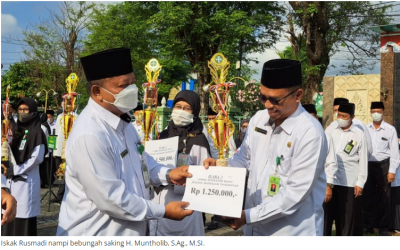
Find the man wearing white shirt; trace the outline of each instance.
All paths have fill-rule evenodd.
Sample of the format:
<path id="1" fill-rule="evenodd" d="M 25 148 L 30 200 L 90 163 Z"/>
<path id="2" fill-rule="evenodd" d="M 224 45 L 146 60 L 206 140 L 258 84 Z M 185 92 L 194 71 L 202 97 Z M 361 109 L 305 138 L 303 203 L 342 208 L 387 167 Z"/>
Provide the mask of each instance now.
<path id="1" fill-rule="evenodd" d="M 353 124 L 363 131 L 366 139 L 368 153 L 368 157 L 373 153 L 371 137 L 366 126 L 362 121 L 355 118 L 351 120 Z M 330 131 L 336 128 L 337 128 L 338 124 L 336 120 L 336 118 L 338 114 L 338 110 L 339 106 L 341 103 L 346 104 L 344 103 L 349 103 L 349 100 L 345 98 L 335 98 L 334 100 L 333 107 L 334 121 L 326 128 L 326 132 Z"/>
<path id="2" fill-rule="evenodd" d="M 61 207 L 57 235 L 70 236 L 144 236 L 149 234 L 148 220 L 163 218 L 179 220 L 193 213 L 193 210 L 185 210 L 189 203 L 181 201 L 173 201 L 164 206 L 149 201 L 150 183 L 156 186 L 169 184 L 180 185 L 184 184 L 186 178 L 191 176 L 187 171 L 189 166 L 183 166 L 172 170 L 158 163 L 143 151 L 138 134 L 131 124 L 131 117 L 128 113 L 137 106 L 138 93 L 133 72 L 130 51 L 127 47 L 103 51 L 81 58 L 81 62 L 87 79 L 87 88 L 90 98 L 87 105 L 76 121 L 67 141 L 65 153 L 67 165 L 65 174 L 66 190 Z"/>
<path id="3" fill-rule="evenodd" d="M 352 121 L 354 117 L 355 105 L 351 103 L 341 103 L 338 110 L 338 117 L 337 121 L 338 125 L 336 128 L 325 132 L 332 137 L 336 153 L 337 159 L 338 169 L 334 183 L 332 199 L 326 206 L 327 213 L 334 213 L 326 216 L 332 216 L 335 221 L 336 231 L 336 236 L 358 236 L 362 235 L 362 200 L 361 198 L 367 177 L 367 163 L 368 161 L 366 140 L 363 131 L 354 125 Z"/>
<path id="4" fill-rule="evenodd" d="M 368 177 L 365 185 L 364 198 L 364 227 L 369 233 L 373 233 L 373 228 L 379 228 L 379 235 L 386 236 L 389 227 L 390 207 L 390 194 L 391 188 L 390 183 L 395 180 L 395 174 L 399 164 L 400 160 L 399 161 L 398 141 L 396 129 L 383 120 L 384 108 L 383 102 L 371 102 L 371 114 L 373 122 L 368 124 L 367 127 L 372 138 L 373 152 L 369 159 L 368 166 Z"/>
<path id="5" fill-rule="evenodd" d="M 332 197 L 333 189 L 334 185 L 333 184 L 336 177 L 336 173 L 338 169 L 335 149 L 333 144 L 332 137 L 328 134 L 326 134 L 328 145 L 328 153 L 325 165 L 325 172 L 327 180 L 326 192 L 323 206 L 325 211 L 324 216 L 324 236 L 330 236 L 332 233 L 332 227 L 334 218 L 331 213 L 326 210 L 330 207 L 326 205 L 331 201 Z M 311 116 L 318 120 L 317 112 L 314 104 L 304 104 L 303 107 Z"/>
<path id="6" fill-rule="evenodd" d="M 259 98 L 265 106 L 266 110 L 259 111 L 251 118 L 246 135 L 239 151 L 233 158 L 229 160 L 229 165 L 235 167 L 245 167 L 249 172 L 244 209 L 241 218 L 228 220 L 224 222 L 235 230 L 244 225 L 243 231 L 246 236 L 252 236 L 282 235 L 286 236 L 305 235 L 323 235 L 323 226 L 324 214 L 322 206 L 325 196 L 326 181 L 324 167 L 328 151 L 326 138 L 322 127 L 318 121 L 307 113 L 300 103 L 303 93 L 301 87 L 302 79 L 300 62 L 286 59 L 275 59 L 264 63 Z M 216 161 L 210 158 L 205 161 L 206 168 L 210 165 L 215 165 Z"/>
<path id="7" fill-rule="evenodd" d="M 56 119 L 53 118 L 55 118 L 55 114 L 54 110 L 48 110 L 46 111 L 47 117 L 47 123 L 49 124 L 50 128 L 49 134 L 53 134 L 53 132 L 56 127 Z"/>

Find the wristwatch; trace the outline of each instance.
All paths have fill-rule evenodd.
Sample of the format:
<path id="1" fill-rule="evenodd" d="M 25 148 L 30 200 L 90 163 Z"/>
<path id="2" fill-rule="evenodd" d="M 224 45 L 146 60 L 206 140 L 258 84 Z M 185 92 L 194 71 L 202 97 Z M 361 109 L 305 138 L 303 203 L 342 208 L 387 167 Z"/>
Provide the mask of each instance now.
<path id="1" fill-rule="evenodd" d="M 334 188 L 334 184 L 330 183 L 326 183 L 328 184 L 326 185 L 332 189 Z"/>
<path id="2" fill-rule="evenodd" d="M 169 169 L 168 171 L 167 169 L 166 175 L 166 179 L 169 184 L 172 184 L 172 182 L 170 178 L 170 173 L 172 170 L 173 169 Z"/>

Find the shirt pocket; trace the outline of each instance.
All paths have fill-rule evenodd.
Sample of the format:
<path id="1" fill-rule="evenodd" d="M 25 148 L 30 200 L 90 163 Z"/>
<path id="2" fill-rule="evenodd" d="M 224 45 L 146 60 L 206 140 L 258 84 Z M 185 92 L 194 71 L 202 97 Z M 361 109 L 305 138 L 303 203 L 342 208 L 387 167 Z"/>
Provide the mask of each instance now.
<path id="1" fill-rule="evenodd" d="M 377 146 L 377 147 L 380 151 L 384 151 L 388 149 L 389 143 L 388 139 L 384 140 L 381 138 L 378 143 Z"/>
<path id="2" fill-rule="evenodd" d="M 289 172 L 292 164 L 292 157 L 287 157 L 289 158 L 283 158 L 285 159 L 281 160 L 280 165 L 278 168 L 278 174 L 287 175 L 288 175 Z"/>

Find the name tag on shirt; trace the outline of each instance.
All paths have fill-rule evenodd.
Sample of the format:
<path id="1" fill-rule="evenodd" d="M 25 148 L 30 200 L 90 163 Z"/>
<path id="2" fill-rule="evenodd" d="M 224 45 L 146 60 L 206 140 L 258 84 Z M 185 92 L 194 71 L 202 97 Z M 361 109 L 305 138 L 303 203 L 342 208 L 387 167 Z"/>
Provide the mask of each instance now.
<path id="1" fill-rule="evenodd" d="M 23 139 L 20 144 L 19 149 L 20 151 L 24 150 L 26 143 L 27 140 L 25 139 Z"/>
<path id="2" fill-rule="evenodd" d="M 384 137 L 380 138 L 385 141 L 388 141 L 388 139 Z"/>
<path id="3" fill-rule="evenodd" d="M 264 135 L 267 134 L 267 131 L 263 129 L 256 127 L 255 130 L 257 132 L 264 134 Z"/>
<path id="4" fill-rule="evenodd" d="M 126 149 L 120 154 L 123 159 L 128 153 L 128 150 Z"/>
<path id="5" fill-rule="evenodd" d="M 144 181 L 145 186 L 146 188 L 150 187 L 150 181 L 148 168 L 146 163 L 143 160 L 142 165 L 142 173 Z"/>
<path id="6" fill-rule="evenodd" d="M 188 161 L 188 155 L 184 153 L 180 153 L 178 154 L 177 167 L 185 165 L 187 165 Z"/>

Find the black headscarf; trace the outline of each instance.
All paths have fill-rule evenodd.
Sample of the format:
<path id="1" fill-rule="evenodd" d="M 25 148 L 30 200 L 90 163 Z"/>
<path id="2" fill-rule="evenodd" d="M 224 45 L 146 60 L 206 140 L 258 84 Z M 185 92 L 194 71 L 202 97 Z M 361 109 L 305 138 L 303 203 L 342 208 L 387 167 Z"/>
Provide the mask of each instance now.
<path id="1" fill-rule="evenodd" d="M 239 134 L 236 140 L 235 139 L 236 148 L 239 148 L 241 145 L 245 136 L 245 133 L 242 133 L 241 128 L 242 127 L 244 123 L 249 123 L 249 120 L 248 119 L 244 119 L 243 121 L 242 119 L 239 130 Z"/>
<path id="2" fill-rule="evenodd" d="M 200 98 L 197 93 L 187 90 L 183 90 L 177 94 L 174 100 L 173 105 L 174 105 L 179 101 L 184 101 L 188 103 L 191 107 L 193 111 L 194 118 L 192 123 L 184 127 L 176 126 L 172 119 L 169 123 L 168 128 L 163 131 L 160 135 L 160 139 L 171 138 L 169 137 L 179 136 L 178 154 L 183 151 L 184 145 L 183 140 L 186 139 L 186 151 L 185 153 L 189 154 L 193 145 L 198 145 L 206 148 L 209 154 L 211 155 L 210 148 L 209 144 L 204 134 L 202 133 L 203 129 L 203 125 L 199 117 L 200 109 L 201 109 L 200 102 Z M 190 134 L 196 137 L 188 137 L 189 133 Z"/>
<path id="3" fill-rule="evenodd" d="M 16 130 L 13 134 L 13 139 L 11 147 L 14 156 L 17 164 L 19 165 L 27 161 L 31 156 L 36 146 L 43 144 L 45 147 L 45 156 L 48 151 L 47 144 L 47 140 L 44 133 L 41 128 L 41 123 L 40 118 L 37 111 L 37 104 L 33 99 L 29 98 L 22 98 L 18 103 L 17 108 L 22 104 L 26 104 L 29 108 L 29 114 L 32 114 L 32 118 L 27 122 L 23 123 L 18 120 Z M 19 150 L 20 145 L 25 133 L 25 130 L 29 130 L 26 139 L 27 140 L 25 146 L 23 150 Z"/>

